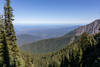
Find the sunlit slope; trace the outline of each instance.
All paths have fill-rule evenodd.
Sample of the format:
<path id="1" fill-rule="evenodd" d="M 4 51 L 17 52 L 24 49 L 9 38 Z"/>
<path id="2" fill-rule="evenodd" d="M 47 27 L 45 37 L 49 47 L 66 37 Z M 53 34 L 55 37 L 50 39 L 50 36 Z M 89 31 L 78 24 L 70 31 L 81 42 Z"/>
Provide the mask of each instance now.
<path id="1" fill-rule="evenodd" d="M 27 51 L 33 53 L 46 53 L 58 50 L 64 47 L 69 43 L 77 39 L 79 35 L 80 36 L 83 32 L 85 32 L 89 34 L 94 34 L 99 32 L 98 29 L 100 24 L 100 20 L 96 20 L 91 23 L 87 25 L 83 26 L 82 26 L 78 28 L 63 36 L 58 38 L 47 39 L 38 41 L 34 43 L 27 44 L 22 46 L 21 49 L 23 51 Z"/>
<path id="2" fill-rule="evenodd" d="M 60 50 L 46 54 L 39 54 L 35 55 L 35 54 L 32 55 L 28 53 L 27 55 L 27 53 L 23 54 L 25 56 L 25 60 L 27 63 L 31 63 L 26 65 L 28 66 L 30 65 L 34 65 L 36 67 L 99 67 L 100 65 L 100 33 L 95 35 L 89 35 L 85 33 L 83 33 L 78 39 L 78 40 L 71 43 L 65 47 Z"/>

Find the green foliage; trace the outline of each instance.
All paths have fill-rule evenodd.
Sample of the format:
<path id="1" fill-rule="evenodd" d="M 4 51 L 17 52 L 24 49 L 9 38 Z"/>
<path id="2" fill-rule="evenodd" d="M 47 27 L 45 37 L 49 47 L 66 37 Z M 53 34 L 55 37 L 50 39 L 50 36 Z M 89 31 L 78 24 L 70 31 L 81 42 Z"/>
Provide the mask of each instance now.
<path id="1" fill-rule="evenodd" d="M 79 43 L 80 41 L 80 45 L 83 51 L 84 51 L 88 48 L 93 46 L 97 43 L 96 42 L 92 36 L 90 38 L 90 35 L 89 37 L 87 33 L 83 33 L 81 37 L 80 38 Z"/>
<path id="2" fill-rule="evenodd" d="M 20 47 L 22 51 L 26 52 L 27 51 L 28 51 L 34 54 L 35 53 L 37 54 L 40 53 L 38 54 L 42 53 L 46 53 L 56 51 L 63 48 L 65 45 L 66 47 L 66 44 L 70 43 L 71 39 L 74 37 L 75 33 L 75 31 L 73 31 L 69 33 L 68 34 L 58 38 L 47 39 L 38 41 L 33 43 L 27 44 Z M 40 48 L 41 48 L 41 49 L 40 50 Z"/>
<path id="3" fill-rule="evenodd" d="M 25 65 L 24 60 L 23 60 L 19 50 L 16 43 L 16 38 L 14 28 L 12 23 L 13 19 L 12 21 L 13 18 L 12 9 L 10 5 L 10 0 L 6 0 L 6 3 L 4 8 L 5 14 L 5 18 L 0 18 L 0 67 L 24 67 Z"/>
<path id="4" fill-rule="evenodd" d="M 0 22 L 4 22 L 1 26 L 0 29 L 0 67 L 100 67 L 100 33 L 95 35 L 88 35 L 87 33 L 83 33 L 78 40 L 77 40 L 73 42 L 72 42 L 64 48 L 61 47 L 64 47 L 59 45 L 63 45 L 64 45 L 69 43 L 71 38 L 72 38 L 75 32 L 72 32 L 68 34 L 70 36 L 65 36 L 60 38 L 48 40 L 48 39 L 41 43 L 40 41 L 38 44 L 42 44 L 47 43 L 47 44 L 51 43 L 53 45 L 58 44 L 55 46 L 55 48 L 56 46 L 58 50 L 58 45 L 63 49 L 57 51 L 46 54 L 41 54 L 39 55 L 35 54 L 33 55 L 29 53 L 27 54 L 28 53 L 23 53 L 21 54 L 16 43 L 16 38 L 15 33 L 12 22 L 13 21 L 12 17 L 13 19 L 12 9 L 10 5 L 10 0 L 6 0 L 5 11 L 5 23 L 3 20 L 0 20 Z M 56 50 L 56 49 L 52 49 L 52 47 L 50 46 L 52 50 L 48 50 L 51 51 Z M 66 38 L 68 39 L 66 42 Z M 40 47 L 39 48 L 40 50 Z"/>
<path id="5" fill-rule="evenodd" d="M 99 41 L 100 41 L 98 38 L 100 37 L 100 34 L 98 37 L 98 34 L 94 35 L 89 35 L 85 33 L 84 32 L 77 41 L 75 41 L 64 48 L 58 51 L 53 52 L 46 54 L 39 54 L 41 55 L 37 54 L 36 55 L 34 54 L 29 56 L 31 57 L 30 60 L 32 59 L 32 62 L 28 60 L 27 61 L 25 60 L 27 64 L 27 62 L 31 62 L 31 65 L 29 63 L 28 66 L 35 65 L 33 66 L 36 67 L 99 67 L 100 65 L 100 52 L 98 51 L 100 51 L 99 47 L 100 49 L 99 43 L 100 45 Z M 24 55 L 26 54 L 22 54 L 26 57 L 24 58 L 29 58 L 25 56 L 28 54 Z"/>

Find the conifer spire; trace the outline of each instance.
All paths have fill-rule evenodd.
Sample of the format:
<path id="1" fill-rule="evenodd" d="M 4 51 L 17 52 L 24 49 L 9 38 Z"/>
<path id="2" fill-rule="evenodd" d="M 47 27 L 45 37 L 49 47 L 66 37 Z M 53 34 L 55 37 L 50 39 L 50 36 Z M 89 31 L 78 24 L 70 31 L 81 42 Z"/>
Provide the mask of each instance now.
<path id="1" fill-rule="evenodd" d="M 4 46 L 3 49 L 4 49 L 3 56 L 4 56 L 3 67 L 24 67 L 23 60 L 19 50 L 17 46 L 16 39 L 17 41 L 14 29 L 12 22 L 13 22 L 13 12 L 11 11 L 13 11 L 11 6 L 10 5 L 10 0 L 6 0 L 6 3 L 4 7 L 4 17 L 5 15 L 4 21 L 4 25 L 3 38 L 4 39 L 3 42 Z"/>

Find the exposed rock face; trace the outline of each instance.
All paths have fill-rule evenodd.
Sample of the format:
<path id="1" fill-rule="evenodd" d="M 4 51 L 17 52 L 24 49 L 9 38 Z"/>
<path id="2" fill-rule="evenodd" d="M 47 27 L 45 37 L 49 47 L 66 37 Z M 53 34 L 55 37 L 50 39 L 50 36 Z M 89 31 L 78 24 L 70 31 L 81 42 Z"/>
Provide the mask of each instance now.
<path id="1" fill-rule="evenodd" d="M 83 26 L 80 27 L 75 30 L 77 36 L 81 35 L 83 32 L 87 32 L 89 34 L 95 34 L 99 32 L 100 24 L 100 19 L 99 19 L 97 20 L 96 20 L 90 24 Z"/>

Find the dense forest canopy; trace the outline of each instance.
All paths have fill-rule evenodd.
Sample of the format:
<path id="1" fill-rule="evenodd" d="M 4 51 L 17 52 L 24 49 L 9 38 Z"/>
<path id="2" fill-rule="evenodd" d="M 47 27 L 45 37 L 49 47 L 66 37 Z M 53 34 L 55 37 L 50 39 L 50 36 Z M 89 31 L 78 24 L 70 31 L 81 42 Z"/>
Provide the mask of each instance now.
<path id="1" fill-rule="evenodd" d="M 13 14 L 13 10 L 10 4 L 11 2 L 10 0 L 6 0 L 5 3 L 4 10 L 4 14 L 3 18 L 1 15 L 0 20 L 0 67 L 100 67 L 100 32 L 99 32 L 95 34 L 90 34 L 86 32 L 83 33 L 79 36 L 78 36 L 76 40 L 72 41 L 65 47 L 57 51 L 52 52 L 44 54 L 38 54 L 38 55 L 25 52 L 21 52 L 18 47 L 16 42 L 17 38 L 16 40 L 16 35 L 14 29 L 14 27 L 12 23 L 14 19 L 12 18 L 14 18 Z M 96 23 L 100 23 L 98 20 Z M 100 28 L 100 27 L 98 28 L 99 30 Z M 55 44 L 57 44 L 56 42 Z"/>

